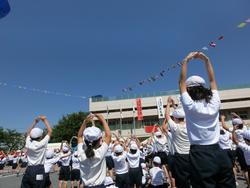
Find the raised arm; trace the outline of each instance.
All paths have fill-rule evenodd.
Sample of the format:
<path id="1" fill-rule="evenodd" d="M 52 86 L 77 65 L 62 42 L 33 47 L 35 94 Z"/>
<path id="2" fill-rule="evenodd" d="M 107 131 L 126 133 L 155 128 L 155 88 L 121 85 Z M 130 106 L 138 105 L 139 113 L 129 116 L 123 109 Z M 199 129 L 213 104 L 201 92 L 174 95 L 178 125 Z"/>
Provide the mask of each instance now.
<path id="1" fill-rule="evenodd" d="M 168 131 L 168 122 L 171 118 L 170 113 L 170 109 L 171 105 L 173 106 L 175 105 L 173 100 L 171 96 L 169 97 L 168 97 L 165 113 L 165 118 L 163 122 L 162 127 L 163 131 L 167 133 Z"/>
<path id="2" fill-rule="evenodd" d="M 236 113 L 234 112 L 231 113 L 232 118 L 237 118 L 242 120 L 243 124 L 245 124 L 244 120 Z"/>
<path id="3" fill-rule="evenodd" d="M 229 127 L 230 126 L 226 125 L 225 120 L 225 116 L 223 115 L 220 116 L 222 127 L 229 132 L 233 132 L 231 131 L 230 131 Z"/>
<path id="4" fill-rule="evenodd" d="M 100 114 L 95 114 L 95 115 L 100 122 L 101 122 L 104 129 L 105 135 L 105 141 L 107 144 L 108 146 L 111 142 L 111 135 L 112 137 L 110 129 L 104 117 Z"/>
<path id="5" fill-rule="evenodd" d="M 37 125 L 40 120 L 40 118 L 36 118 L 32 124 L 32 126 L 28 129 L 27 134 L 27 136 L 30 136 L 30 133 L 33 128 Z"/>
<path id="6" fill-rule="evenodd" d="M 216 90 L 218 89 L 217 86 L 215 78 L 215 76 L 212 64 L 211 64 L 210 60 L 206 55 L 201 52 L 199 52 L 196 57 L 197 58 L 198 58 L 204 61 L 206 65 L 206 69 L 208 74 L 208 76 L 210 83 L 210 87 L 212 90 Z"/>
<path id="7" fill-rule="evenodd" d="M 238 127 L 237 125 L 233 127 L 232 135 L 232 139 L 235 144 L 238 145 L 239 144 L 239 140 L 237 138 L 235 131 Z"/>
<path id="8" fill-rule="evenodd" d="M 47 135 L 51 137 L 52 133 L 52 129 L 46 117 L 47 116 L 40 116 L 38 117 L 42 120 L 46 127 L 48 132 L 47 131 Z"/>
<path id="9" fill-rule="evenodd" d="M 181 72 L 179 80 L 179 86 L 180 92 L 181 94 L 187 91 L 186 85 L 185 80 L 186 82 L 187 72 L 187 65 L 189 61 L 195 57 L 198 53 L 199 52 L 191 52 L 191 54 L 190 52 L 186 58 L 185 57 L 182 63 Z"/>
<path id="10" fill-rule="evenodd" d="M 78 132 L 78 137 L 77 135 L 78 139 L 78 144 L 81 143 L 83 143 L 83 131 L 85 130 L 87 123 L 91 121 L 93 118 L 93 114 L 89 114 L 83 122 Z"/>

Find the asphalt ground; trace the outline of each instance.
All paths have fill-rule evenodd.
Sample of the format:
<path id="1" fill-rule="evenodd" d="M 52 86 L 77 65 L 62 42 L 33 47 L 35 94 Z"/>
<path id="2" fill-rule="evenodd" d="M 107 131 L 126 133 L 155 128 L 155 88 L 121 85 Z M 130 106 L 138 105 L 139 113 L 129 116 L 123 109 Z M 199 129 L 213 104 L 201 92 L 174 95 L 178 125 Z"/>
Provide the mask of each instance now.
<path id="1" fill-rule="evenodd" d="M 6 173 L 8 174 L 0 175 L 0 188 L 18 188 L 20 187 L 23 175 L 21 174 L 17 176 L 17 174 L 12 174 Z M 58 187 L 58 172 L 53 172 L 55 173 L 51 173 L 50 176 L 53 187 L 56 188 Z M 246 188 L 247 186 L 243 177 L 239 175 L 238 176 L 238 180 L 239 186 L 238 184 L 237 188 Z M 68 182 L 68 187 L 70 187 L 70 182 Z"/>

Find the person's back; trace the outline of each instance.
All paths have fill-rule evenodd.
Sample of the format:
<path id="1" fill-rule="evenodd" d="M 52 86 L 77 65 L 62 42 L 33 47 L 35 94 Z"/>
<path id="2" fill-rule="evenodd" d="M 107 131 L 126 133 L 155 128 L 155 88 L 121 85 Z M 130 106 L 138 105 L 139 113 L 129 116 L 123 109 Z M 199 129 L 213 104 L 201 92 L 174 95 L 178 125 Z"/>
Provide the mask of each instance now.
<path id="1" fill-rule="evenodd" d="M 186 121 L 190 142 L 192 144 L 197 144 L 204 145 L 218 143 L 219 139 L 219 129 L 220 131 L 219 122 L 219 116 L 220 100 L 219 96 L 218 91 L 214 90 L 212 92 L 213 94 L 211 99 L 208 104 L 205 100 L 197 101 L 192 100 L 192 99 L 187 92 L 183 93 L 181 98 L 186 115 Z"/>
<path id="2" fill-rule="evenodd" d="M 80 161 L 80 168 L 82 180 L 85 188 L 97 186 L 99 187 L 104 187 L 104 183 L 106 175 L 106 162 L 105 157 L 108 150 L 109 145 L 111 141 L 111 133 L 107 123 L 102 115 L 96 115 L 90 114 L 84 121 L 78 132 L 78 149 L 77 151 L 79 156 L 78 157 Z M 103 126 L 105 133 L 105 139 L 106 140 L 102 141 L 102 133 L 100 129 L 96 127 L 90 127 L 86 128 L 87 123 L 93 121 L 94 116 L 100 121 Z M 84 140 L 82 139 L 84 135 Z"/>
<path id="3" fill-rule="evenodd" d="M 45 116 L 39 116 L 39 118 L 35 119 L 35 120 L 33 124 L 27 133 L 26 144 L 25 146 L 27 150 L 27 154 L 28 166 L 23 177 L 21 185 L 21 188 L 32 187 L 37 188 L 46 186 L 45 185 L 45 171 L 44 167 L 45 157 L 46 148 L 52 133 L 52 130 L 50 126 L 48 121 Z M 39 128 L 35 128 L 36 125 L 41 119 L 44 123 L 48 131 L 47 135 L 43 138 L 43 130 Z"/>
<path id="4" fill-rule="evenodd" d="M 187 128 L 189 139 L 191 144 L 189 157 L 190 161 L 191 184 L 193 188 L 201 188 L 220 187 L 235 188 L 236 186 L 234 179 L 232 164 L 227 154 L 220 148 L 219 143 L 220 130 L 219 119 L 220 99 L 212 65 L 208 57 L 200 52 L 192 52 L 183 60 L 179 83 L 182 105 L 186 115 Z M 205 88 L 206 82 L 201 76 L 192 76 L 186 79 L 187 73 L 187 66 L 188 62 L 195 58 L 201 59 L 205 64 L 210 84 L 210 88 Z"/>
<path id="5" fill-rule="evenodd" d="M 45 160 L 45 154 L 47 145 L 50 138 L 47 134 L 41 141 L 32 140 L 29 135 L 28 138 L 27 136 L 26 143 L 27 153 L 28 165 L 31 166 L 42 164 L 44 164 Z"/>

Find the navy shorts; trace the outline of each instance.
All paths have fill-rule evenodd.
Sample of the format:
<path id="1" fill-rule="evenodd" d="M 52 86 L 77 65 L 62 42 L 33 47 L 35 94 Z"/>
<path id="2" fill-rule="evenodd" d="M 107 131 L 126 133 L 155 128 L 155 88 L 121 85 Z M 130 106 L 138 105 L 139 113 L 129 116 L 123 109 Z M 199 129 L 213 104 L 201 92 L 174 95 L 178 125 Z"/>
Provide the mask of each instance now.
<path id="1" fill-rule="evenodd" d="M 61 166 L 59 174 L 59 180 L 64 181 L 69 181 L 70 179 L 70 167 L 68 166 Z"/>

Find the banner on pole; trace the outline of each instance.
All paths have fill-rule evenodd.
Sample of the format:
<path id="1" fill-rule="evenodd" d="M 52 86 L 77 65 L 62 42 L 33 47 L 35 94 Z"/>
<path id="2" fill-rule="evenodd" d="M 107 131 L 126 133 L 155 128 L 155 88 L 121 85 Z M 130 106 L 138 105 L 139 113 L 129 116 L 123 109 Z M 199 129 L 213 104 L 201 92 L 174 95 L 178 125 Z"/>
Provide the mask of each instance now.
<path id="1" fill-rule="evenodd" d="M 141 102 L 141 98 L 137 98 L 136 100 L 137 108 L 137 117 L 138 121 L 142 121 L 143 120 L 142 107 Z"/>
<path id="2" fill-rule="evenodd" d="M 163 104 L 163 100 L 162 97 L 157 97 L 156 100 L 157 107 L 158 113 L 158 118 L 160 119 L 165 118 L 164 108 Z"/>

